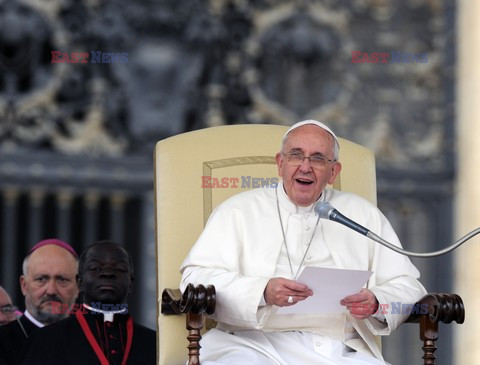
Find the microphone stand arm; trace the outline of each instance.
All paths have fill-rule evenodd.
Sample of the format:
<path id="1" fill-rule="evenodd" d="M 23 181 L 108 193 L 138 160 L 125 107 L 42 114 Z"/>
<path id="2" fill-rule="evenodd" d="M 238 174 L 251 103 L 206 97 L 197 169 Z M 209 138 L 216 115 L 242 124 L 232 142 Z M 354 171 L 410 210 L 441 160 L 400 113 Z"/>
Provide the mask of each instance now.
<path id="1" fill-rule="evenodd" d="M 405 250 L 394 245 L 385 240 L 374 233 L 370 231 L 367 232 L 366 236 L 375 241 L 392 250 L 396 252 L 404 255 L 423 258 L 439 256 L 447 253 L 455 249 L 467 241 L 475 236 L 480 233 L 480 226 L 459 239 L 450 246 L 440 250 L 431 252 L 423 253 L 418 253 Z"/>

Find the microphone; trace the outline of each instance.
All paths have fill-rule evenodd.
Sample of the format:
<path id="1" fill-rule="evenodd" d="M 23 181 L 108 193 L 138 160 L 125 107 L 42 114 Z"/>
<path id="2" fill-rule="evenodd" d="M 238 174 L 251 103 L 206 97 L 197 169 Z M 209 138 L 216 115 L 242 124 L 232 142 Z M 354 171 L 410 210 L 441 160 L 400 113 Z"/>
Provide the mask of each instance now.
<path id="1" fill-rule="evenodd" d="M 343 215 L 334 208 L 333 208 L 331 204 L 327 202 L 318 202 L 314 208 L 315 213 L 319 215 L 320 218 L 331 220 L 341 224 L 371 239 L 396 252 L 404 255 L 423 258 L 439 256 L 452 251 L 473 237 L 480 233 L 480 228 L 477 228 L 461 238 L 449 246 L 441 250 L 424 253 L 419 253 L 405 250 L 390 243 L 369 230 L 361 225 Z"/>
<path id="2" fill-rule="evenodd" d="M 320 202 L 315 205 L 314 210 L 320 217 L 320 218 L 327 219 L 331 220 L 344 225 L 349 228 L 363 235 L 368 236 L 369 230 L 361 225 L 346 217 L 339 212 L 334 208 L 332 207 L 330 203 L 326 202 Z"/>

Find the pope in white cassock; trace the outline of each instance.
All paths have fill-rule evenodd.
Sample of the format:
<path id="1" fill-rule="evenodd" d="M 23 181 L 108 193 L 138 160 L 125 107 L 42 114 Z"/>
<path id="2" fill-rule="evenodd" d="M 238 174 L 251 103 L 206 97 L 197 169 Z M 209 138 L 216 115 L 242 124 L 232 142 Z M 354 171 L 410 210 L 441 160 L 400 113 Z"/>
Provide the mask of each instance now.
<path id="1" fill-rule="evenodd" d="M 263 365 L 385 364 L 374 336 L 391 334 L 409 315 L 392 310 L 392 303 L 413 304 L 427 292 L 418 280 L 419 273 L 407 257 L 394 252 L 335 222 L 318 219 L 313 206 L 320 201 L 326 201 L 347 216 L 388 241 L 402 247 L 389 222 L 375 206 L 359 196 L 326 188 L 327 184 L 332 184 L 342 168 L 338 160 L 339 146 L 335 134 L 323 123 L 310 120 L 296 123 L 287 131 L 276 159 L 281 180 L 277 186 L 251 190 L 234 196 L 217 207 L 211 215 L 205 229 L 181 266 L 182 277 L 181 290 L 185 289 L 187 283 L 215 285 L 217 294 L 216 310 L 213 317 L 218 323 L 216 329 L 211 330 L 201 339 L 201 365 L 219 364 L 232 365 L 256 364 Z M 279 307 L 292 306 L 314 294 L 309 288 L 295 281 L 302 269 L 307 266 L 374 271 L 365 288 L 356 294 L 348 296 L 340 302 L 347 308 L 343 313 L 325 314 L 277 314 Z M 385 305 L 386 311 L 376 311 L 379 305 Z"/>

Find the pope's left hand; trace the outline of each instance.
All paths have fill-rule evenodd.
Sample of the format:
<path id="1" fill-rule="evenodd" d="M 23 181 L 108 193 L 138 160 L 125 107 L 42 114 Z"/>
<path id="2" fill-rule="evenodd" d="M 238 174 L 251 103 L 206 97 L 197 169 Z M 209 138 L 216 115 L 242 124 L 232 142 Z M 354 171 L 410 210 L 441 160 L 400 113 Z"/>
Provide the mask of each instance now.
<path id="1" fill-rule="evenodd" d="M 359 293 L 348 296 L 341 300 L 340 304 L 347 307 L 353 317 L 357 319 L 365 319 L 369 317 L 373 314 L 378 310 L 379 303 L 373 292 L 368 289 L 362 289 Z"/>

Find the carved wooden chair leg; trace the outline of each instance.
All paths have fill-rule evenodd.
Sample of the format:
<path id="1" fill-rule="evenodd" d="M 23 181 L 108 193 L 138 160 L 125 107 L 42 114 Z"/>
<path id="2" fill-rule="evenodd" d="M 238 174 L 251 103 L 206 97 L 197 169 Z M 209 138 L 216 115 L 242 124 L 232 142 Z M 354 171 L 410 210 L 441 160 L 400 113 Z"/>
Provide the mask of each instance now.
<path id="1" fill-rule="evenodd" d="M 200 345 L 201 335 L 201 331 L 203 327 L 203 315 L 190 312 L 187 315 L 187 323 L 186 327 L 188 331 L 188 335 L 187 338 L 189 342 L 188 349 L 189 350 L 188 355 L 188 365 L 200 365 L 199 355 L 201 346 Z"/>
<path id="2" fill-rule="evenodd" d="M 436 356 L 434 354 L 437 348 L 435 343 L 439 337 L 438 326 L 438 322 L 447 323 L 454 321 L 461 325 L 464 321 L 465 317 L 465 311 L 462 299 L 457 294 L 434 293 L 429 293 L 422 298 L 415 304 L 414 309 L 406 322 L 411 323 L 420 323 L 420 338 L 423 342 L 422 348 L 424 352 L 423 358 L 424 360 L 424 365 L 435 365 Z"/>
<path id="3" fill-rule="evenodd" d="M 215 287 L 211 285 L 206 287 L 202 285 L 195 286 L 189 283 L 182 295 L 179 289 L 171 289 L 167 288 L 163 290 L 162 294 L 161 313 L 167 315 L 186 314 L 186 328 L 188 331 L 188 365 L 200 365 L 199 354 L 200 356 L 200 348 L 201 332 L 204 326 L 205 319 L 205 315 L 211 315 L 214 313 L 216 304 L 216 294 Z"/>
<path id="4" fill-rule="evenodd" d="M 432 322 L 428 316 L 422 316 L 420 319 L 420 338 L 423 342 L 422 348 L 424 352 L 423 358 L 424 360 L 424 365 L 435 365 L 435 361 L 436 357 L 434 353 L 437 349 L 435 343 L 438 338 L 438 323 Z"/>

